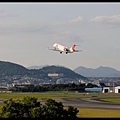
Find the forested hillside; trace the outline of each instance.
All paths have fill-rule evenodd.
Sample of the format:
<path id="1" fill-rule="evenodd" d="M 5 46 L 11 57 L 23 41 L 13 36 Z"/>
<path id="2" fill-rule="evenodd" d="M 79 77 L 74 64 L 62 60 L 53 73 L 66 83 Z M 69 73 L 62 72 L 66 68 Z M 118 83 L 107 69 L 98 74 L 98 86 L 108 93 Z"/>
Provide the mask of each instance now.
<path id="1" fill-rule="evenodd" d="M 18 64 L 12 63 L 10 62 L 0 61 L 0 78 L 3 77 L 7 76 L 22 75 L 33 76 L 39 78 L 43 78 L 41 79 L 48 78 L 48 79 L 51 77 L 48 77 L 48 73 L 62 73 L 65 75 L 62 77 L 69 78 L 73 78 L 86 79 L 84 76 L 80 75 L 69 69 L 64 67 L 57 66 L 51 65 L 53 66 L 47 66 L 40 69 L 28 69 L 23 66 L 22 66 Z"/>

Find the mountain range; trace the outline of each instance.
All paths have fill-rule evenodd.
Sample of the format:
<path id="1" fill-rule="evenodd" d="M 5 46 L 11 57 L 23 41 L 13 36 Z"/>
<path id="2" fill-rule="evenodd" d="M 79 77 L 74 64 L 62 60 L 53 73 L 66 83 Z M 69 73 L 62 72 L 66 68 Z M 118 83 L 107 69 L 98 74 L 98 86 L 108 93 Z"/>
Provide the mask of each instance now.
<path id="1" fill-rule="evenodd" d="M 32 77 L 34 77 L 42 79 L 50 79 L 52 78 L 47 75 L 50 73 L 54 74 L 52 73 L 62 74 L 60 73 L 64 74 L 64 78 L 69 78 L 76 79 L 74 78 L 83 79 L 87 79 L 87 78 L 77 73 L 76 73 L 73 71 L 71 69 L 60 66 L 53 66 L 55 65 L 47 66 L 43 66 L 42 68 L 38 69 L 29 69 L 21 65 L 14 63 L 4 61 L 0 61 L 0 78 L 2 78 L 8 76 L 13 76 L 17 75 L 26 76 L 26 75 Z"/>
<path id="2" fill-rule="evenodd" d="M 82 66 L 77 67 L 75 70 L 74 68 L 74 72 L 75 72 L 82 75 L 86 77 L 120 77 L 120 71 L 117 70 L 113 68 L 109 67 L 105 67 L 101 66 L 95 69 L 91 68 L 87 68 Z"/>
<path id="3" fill-rule="evenodd" d="M 83 67 L 84 66 L 80 66 L 76 68 L 73 70 L 73 71 L 83 76 L 88 77 L 120 77 L 120 71 L 117 70 L 113 68 L 109 67 L 105 67 L 101 66 L 95 69 L 91 68 Z M 27 68 L 29 69 L 39 69 L 45 66 L 46 66 L 48 65 L 45 65 L 41 66 L 33 66 Z"/>
<path id="4" fill-rule="evenodd" d="M 59 65 L 48 65 L 36 66 L 32 66 L 27 68 L 21 65 L 14 63 L 2 61 L 0 61 L 0 77 L 9 76 L 18 75 L 22 75 L 37 76 L 39 78 L 48 78 L 48 73 L 62 73 L 66 76 L 64 77 L 71 78 L 75 78 L 86 79 L 86 77 L 120 77 L 120 71 L 117 70 L 113 68 L 109 67 L 105 67 L 101 66 L 95 69 L 91 68 L 87 68 L 82 66 L 80 66 L 73 70 L 70 69 Z"/>

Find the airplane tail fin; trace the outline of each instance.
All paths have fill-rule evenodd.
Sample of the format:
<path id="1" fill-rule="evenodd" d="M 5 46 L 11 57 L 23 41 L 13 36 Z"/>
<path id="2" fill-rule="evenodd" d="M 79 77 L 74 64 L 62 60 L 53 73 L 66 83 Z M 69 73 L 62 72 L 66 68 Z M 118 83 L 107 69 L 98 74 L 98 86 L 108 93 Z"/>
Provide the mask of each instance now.
<path id="1" fill-rule="evenodd" d="M 70 51 L 74 51 L 75 50 L 75 46 L 76 46 L 74 43 L 70 49 Z"/>

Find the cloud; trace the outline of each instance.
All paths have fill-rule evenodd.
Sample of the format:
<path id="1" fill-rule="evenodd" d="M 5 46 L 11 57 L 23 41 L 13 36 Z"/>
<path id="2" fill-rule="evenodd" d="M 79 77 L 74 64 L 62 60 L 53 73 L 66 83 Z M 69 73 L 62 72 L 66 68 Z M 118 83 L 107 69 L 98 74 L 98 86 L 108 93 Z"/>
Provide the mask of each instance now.
<path id="1" fill-rule="evenodd" d="M 120 23 L 120 14 L 116 15 L 108 16 L 97 16 L 91 19 L 85 20 L 83 17 L 79 16 L 73 19 L 67 21 L 63 21 L 59 23 L 54 24 L 56 25 L 76 25 L 86 23 L 86 24 L 90 22 L 93 23 L 100 23 L 104 24 L 119 25 Z"/>
<path id="2" fill-rule="evenodd" d="M 6 11 L 0 10 L 0 18 L 3 18 L 0 21 L 0 33 L 4 34 L 8 33 L 6 34 L 19 33 L 33 33 L 48 34 L 52 34 L 56 33 L 56 29 L 58 33 L 59 31 L 60 33 L 61 29 L 66 32 L 60 36 L 67 36 L 68 32 L 68 27 L 74 26 L 79 24 L 83 22 L 83 18 L 80 16 L 79 16 L 75 18 L 64 21 L 64 20 L 59 23 L 53 24 L 55 23 L 43 22 L 37 21 L 33 19 L 29 20 L 29 21 L 26 19 L 24 18 L 23 20 L 23 15 L 19 16 L 19 14 L 11 13 L 8 11 Z M 16 18 L 15 19 L 11 17 L 15 17 L 16 15 Z"/>
<path id="3" fill-rule="evenodd" d="M 78 16 L 78 17 L 74 19 L 69 21 L 69 23 L 81 23 L 85 20 L 80 16 Z"/>
<path id="4" fill-rule="evenodd" d="M 120 14 L 116 15 L 110 16 L 96 16 L 96 17 L 91 19 L 90 21 L 96 23 L 102 23 L 115 24 L 120 24 Z"/>
<path id="5" fill-rule="evenodd" d="M 85 22 L 84 21 L 83 17 L 79 16 L 78 17 L 67 21 L 63 21 L 58 23 L 53 24 L 56 25 L 64 25 L 67 24 L 65 25 L 72 24 L 77 24 Z"/>

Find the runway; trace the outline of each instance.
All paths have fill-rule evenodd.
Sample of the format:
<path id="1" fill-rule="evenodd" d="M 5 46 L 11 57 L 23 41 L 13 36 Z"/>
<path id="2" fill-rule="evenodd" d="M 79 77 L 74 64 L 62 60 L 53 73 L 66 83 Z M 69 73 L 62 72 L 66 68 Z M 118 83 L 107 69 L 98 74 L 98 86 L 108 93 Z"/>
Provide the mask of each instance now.
<path id="1" fill-rule="evenodd" d="M 107 102 L 103 101 L 98 100 L 100 99 L 94 98 L 55 98 L 54 100 L 57 102 L 62 102 L 62 103 L 65 107 L 70 106 L 72 106 L 78 108 L 92 108 L 107 109 L 116 109 L 120 110 L 120 104 L 116 103 Z M 45 100 L 42 100 L 40 101 L 42 105 L 45 103 Z"/>
<path id="2" fill-rule="evenodd" d="M 63 107 L 72 106 L 78 108 L 92 108 L 107 109 L 112 109 L 110 110 L 114 109 L 118 110 L 116 109 L 120 110 L 120 103 L 107 102 L 99 100 L 98 98 L 55 98 L 53 99 L 57 102 L 63 102 L 61 103 L 65 106 Z M 40 103 L 43 105 L 45 104 L 45 100 L 47 99 L 43 99 L 39 101 L 41 102 Z M 2 104 L 3 100 L 0 100 L 0 104 Z"/>

